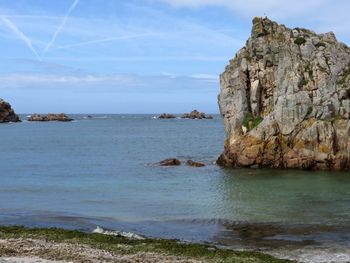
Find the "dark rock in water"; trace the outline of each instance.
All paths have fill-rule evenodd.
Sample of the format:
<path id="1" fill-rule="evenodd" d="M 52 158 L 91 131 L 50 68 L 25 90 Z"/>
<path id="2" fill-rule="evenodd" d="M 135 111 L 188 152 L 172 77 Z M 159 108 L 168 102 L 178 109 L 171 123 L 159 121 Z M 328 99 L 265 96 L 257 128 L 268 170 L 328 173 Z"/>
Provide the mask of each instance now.
<path id="1" fill-rule="evenodd" d="M 16 115 L 10 104 L 2 99 L 0 99 L 0 123 L 15 122 L 20 122 L 18 115 Z"/>
<path id="2" fill-rule="evenodd" d="M 205 164 L 200 162 L 198 162 L 191 160 L 189 160 L 185 163 L 189 166 L 196 167 L 201 167 L 205 166 Z"/>
<path id="3" fill-rule="evenodd" d="M 236 167 L 255 167 L 350 170 L 349 142 L 350 138 L 350 48 L 343 43 L 337 41 L 334 33 L 317 34 L 311 30 L 300 28 L 291 29 L 265 18 L 254 18 L 251 36 L 244 47 L 236 54 L 220 77 L 221 90 L 219 97 L 220 112 L 223 118 L 226 132 L 225 150 L 217 162 L 221 165 Z"/>
<path id="4" fill-rule="evenodd" d="M 160 119 L 172 119 L 176 118 L 176 116 L 172 114 L 168 114 L 164 113 L 162 114 L 157 118 Z"/>
<path id="5" fill-rule="evenodd" d="M 34 114 L 32 115 L 28 118 L 28 121 L 37 121 L 42 122 L 51 121 L 55 121 L 68 122 L 73 120 L 65 114 L 64 113 L 58 114 L 50 114 L 52 113 L 45 115 Z"/>
<path id="6" fill-rule="evenodd" d="M 181 165 L 181 161 L 175 158 L 168 158 L 170 159 L 166 159 L 158 163 L 161 166 L 177 166 Z"/>
<path id="7" fill-rule="evenodd" d="M 211 116 L 206 116 L 205 113 L 197 111 L 198 110 L 194 110 L 190 113 L 186 113 L 180 118 L 189 119 L 213 119 L 213 117 Z"/>

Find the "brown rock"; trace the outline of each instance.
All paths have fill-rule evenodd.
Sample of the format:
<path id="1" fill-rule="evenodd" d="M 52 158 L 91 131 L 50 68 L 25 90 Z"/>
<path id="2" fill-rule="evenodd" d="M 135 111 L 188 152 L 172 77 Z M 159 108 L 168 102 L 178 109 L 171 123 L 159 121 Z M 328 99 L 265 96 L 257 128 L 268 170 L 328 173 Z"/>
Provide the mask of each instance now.
<path id="1" fill-rule="evenodd" d="M 28 121 L 37 121 L 42 122 L 51 121 L 55 121 L 68 122 L 73 120 L 65 114 L 64 113 L 58 114 L 54 114 L 50 113 L 46 115 L 35 114 L 31 115 L 28 119 Z"/>
<path id="2" fill-rule="evenodd" d="M 9 103 L 4 101 L 5 100 L 0 99 L 0 123 L 15 122 L 20 122 L 18 115 L 17 116 Z"/>
<path id="3" fill-rule="evenodd" d="M 181 161 L 175 158 L 169 158 L 167 159 L 166 159 L 158 163 L 158 165 L 163 166 L 177 166 L 181 165 Z"/>
<path id="4" fill-rule="evenodd" d="M 201 167 L 205 166 L 205 164 L 200 162 L 198 162 L 191 160 L 189 160 L 185 163 L 189 166 L 196 167 Z"/>
<path id="5" fill-rule="evenodd" d="M 160 119 L 172 119 L 176 118 L 176 116 L 172 114 L 168 114 L 164 113 L 162 114 L 157 118 Z"/>
<path id="6" fill-rule="evenodd" d="M 180 118 L 189 119 L 213 119 L 213 117 L 211 116 L 206 116 L 205 113 L 197 111 L 198 110 L 194 110 L 190 113 L 186 113 Z"/>

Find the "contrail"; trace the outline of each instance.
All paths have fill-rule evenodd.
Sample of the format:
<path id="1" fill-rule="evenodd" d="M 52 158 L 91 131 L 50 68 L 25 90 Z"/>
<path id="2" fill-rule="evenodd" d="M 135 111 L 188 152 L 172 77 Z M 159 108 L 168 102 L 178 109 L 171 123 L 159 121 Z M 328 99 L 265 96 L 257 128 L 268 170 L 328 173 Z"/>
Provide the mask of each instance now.
<path id="1" fill-rule="evenodd" d="M 20 30 L 19 29 L 12 21 L 7 18 L 3 16 L 0 16 L 0 18 L 7 27 L 13 31 L 16 36 L 20 39 L 24 41 L 29 48 L 40 61 L 41 59 L 39 55 L 33 46 L 31 40 Z"/>
<path id="2" fill-rule="evenodd" d="M 70 14 L 74 9 L 79 2 L 79 0 L 75 0 L 74 2 L 68 10 L 61 23 L 57 29 L 54 33 L 51 40 L 46 46 L 43 52 L 43 55 L 48 51 L 55 41 L 58 35 L 61 31 L 65 25 L 67 20 L 68 19 Z"/>
<path id="3" fill-rule="evenodd" d="M 68 48 L 77 47 L 88 45 L 101 43 L 113 41 L 118 40 L 124 40 L 136 38 L 146 37 L 150 36 L 159 35 L 159 33 L 143 33 L 141 34 L 134 34 L 122 36 L 106 38 L 102 39 L 94 40 L 83 42 L 67 45 L 56 47 L 59 49 L 64 49 Z"/>

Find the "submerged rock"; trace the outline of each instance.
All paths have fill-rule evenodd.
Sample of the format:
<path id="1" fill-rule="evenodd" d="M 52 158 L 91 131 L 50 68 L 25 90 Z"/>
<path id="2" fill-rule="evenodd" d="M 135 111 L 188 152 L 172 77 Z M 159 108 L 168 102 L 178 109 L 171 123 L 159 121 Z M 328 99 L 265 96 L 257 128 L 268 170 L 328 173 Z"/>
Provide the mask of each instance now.
<path id="1" fill-rule="evenodd" d="M 15 122 L 20 122 L 20 120 L 17 114 L 15 113 L 10 104 L 2 99 L 0 99 L 0 123 Z"/>
<path id="2" fill-rule="evenodd" d="M 213 119 L 213 117 L 211 116 L 206 116 L 206 114 L 202 112 L 196 111 L 198 110 L 194 110 L 190 113 L 186 113 L 180 118 L 191 119 Z"/>
<path id="3" fill-rule="evenodd" d="M 175 158 L 168 158 L 170 159 L 166 159 L 158 163 L 158 165 L 163 166 L 177 166 L 181 165 L 181 161 Z"/>
<path id="4" fill-rule="evenodd" d="M 58 114 L 51 114 L 51 113 L 47 115 L 43 115 L 35 114 L 31 115 L 28 119 L 28 121 L 37 121 L 41 122 L 52 121 L 57 121 L 68 122 L 73 120 L 65 114 L 64 113 Z"/>
<path id="5" fill-rule="evenodd" d="M 300 28 L 291 29 L 265 18 L 254 18 L 253 23 L 252 33 L 246 44 L 230 62 L 220 79 L 221 87 L 219 98 L 219 104 L 227 135 L 224 152 L 217 161 L 219 165 L 237 167 L 262 167 L 285 168 L 321 169 L 350 169 L 350 142 L 349 138 L 350 130 L 350 49 L 344 44 L 337 41 L 335 36 L 332 32 L 318 35 L 312 31 Z"/>
<path id="6" fill-rule="evenodd" d="M 172 119 L 176 118 L 176 116 L 172 114 L 168 114 L 164 113 L 162 114 L 157 118 L 160 119 Z"/>
<path id="7" fill-rule="evenodd" d="M 191 160 L 189 160 L 185 163 L 189 166 L 196 167 L 204 167 L 205 165 L 204 163 L 198 162 Z"/>

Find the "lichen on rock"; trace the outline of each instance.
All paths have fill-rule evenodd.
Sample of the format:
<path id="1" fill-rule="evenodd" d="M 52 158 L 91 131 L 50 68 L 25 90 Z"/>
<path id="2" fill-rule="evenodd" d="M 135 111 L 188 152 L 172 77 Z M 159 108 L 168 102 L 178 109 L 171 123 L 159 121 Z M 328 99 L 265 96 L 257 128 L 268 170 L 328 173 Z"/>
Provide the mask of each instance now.
<path id="1" fill-rule="evenodd" d="M 218 160 L 218 164 L 225 166 L 244 167 L 298 168 L 307 169 L 350 169 L 350 120 L 350 49 L 344 44 L 337 41 L 334 33 L 317 34 L 310 30 L 299 28 L 291 29 L 265 18 L 254 18 L 251 36 L 244 47 L 234 57 L 221 75 L 220 80 L 221 89 L 219 97 L 219 104 L 227 136 L 225 143 L 225 150 Z"/>

